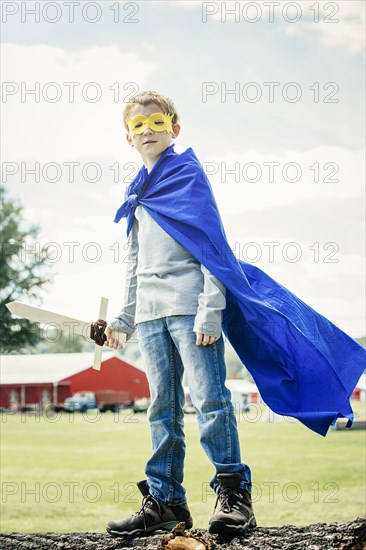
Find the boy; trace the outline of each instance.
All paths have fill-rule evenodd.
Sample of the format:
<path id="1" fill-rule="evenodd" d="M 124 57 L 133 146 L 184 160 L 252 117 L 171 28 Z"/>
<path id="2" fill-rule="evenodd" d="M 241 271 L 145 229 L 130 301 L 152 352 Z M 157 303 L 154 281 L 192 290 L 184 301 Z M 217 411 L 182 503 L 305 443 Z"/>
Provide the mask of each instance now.
<path id="1" fill-rule="evenodd" d="M 152 400 L 148 415 L 151 426 L 153 454 L 145 469 L 147 480 L 138 484 L 144 498 L 141 510 L 128 519 L 109 523 L 108 531 L 115 536 L 150 532 L 159 528 L 169 529 L 182 520 L 188 528 L 192 524 L 182 484 L 184 453 L 182 371 L 184 366 L 192 399 L 197 411 L 202 445 L 216 470 L 210 485 L 217 493 L 221 508 L 209 521 L 209 532 L 238 534 L 256 525 L 251 502 L 251 474 L 249 466 L 241 462 L 237 430 L 229 392 L 225 386 L 224 346 L 221 329 L 253 377 L 264 402 L 277 414 L 293 417 L 323 437 L 340 416 L 348 419 L 347 427 L 352 427 L 353 413 L 349 399 L 364 369 L 366 352 L 358 343 L 259 268 L 236 258 L 227 240 L 219 212 L 209 181 L 192 149 L 176 154 L 171 142 L 179 133 L 178 116 L 172 101 L 153 92 L 144 92 L 131 99 L 124 112 L 129 144 L 137 149 L 145 163 L 126 190 L 125 201 L 117 211 L 115 222 L 127 216 L 127 233 L 131 250 L 127 273 L 124 307 L 118 317 L 105 331 L 109 347 L 122 347 L 113 337 L 113 328 L 125 332 L 129 338 L 136 327 L 150 385 Z"/>
<path id="2" fill-rule="evenodd" d="M 122 215 L 126 215 L 127 206 L 134 209 L 129 221 L 129 259 L 126 276 L 125 304 L 115 321 L 108 325 L 105 331 L 108 346 L 119 350 L 123 345 L 111 335 L 113 330 L 125 332 L 127 341 L 137 328 L 139 342 L 150 386 L 151 402 L 148 412 L 152 443 L 152 455 L 145 468 L 146 479 L 137 483 L 144 498 L 141 510 L 129 518 L 110 522 L 106 530 L 113 536 L 146 534 L 158 529 L 170 530 L 182 520 L 188 528 L 192 527 L 192 520 L 186 500 L 186 493 L 182 484 L 185 449 L 183 426 L 184 393 L 182 386 L 183 368 L 186 373 L 191 397 L 197 411 L 202 446 L 217 471 L 209 484 L 217 492 L 220 509 L 209 521 L 209 532 L 238 534 L 256 525 L 251 502 L 251 472 L 249 466 L 241 462 L 237 427 L 229 391 L 225 386 L 226 370 L 224 358 L 224 341 L 221 333 L 222 313 L 226 306 L 225 286 L 215 277 L 183 246 L 162 228 L 143 205 L 138 203 L 136 193 L 131 195 Z M 136 148 L 144 163 L 141 181 L 137 180 L 137 187 L 147 181 L 159 159 L 172 154 L 172 140 L 178 137 L 180 130 L 176 108 L 171 100 L 157 93 L 148 91 L 131 98 L 124 111 L 124 120 L 129 145 Z M 170 198 L 173 207 L 182 208 L 178 186 Z"/>

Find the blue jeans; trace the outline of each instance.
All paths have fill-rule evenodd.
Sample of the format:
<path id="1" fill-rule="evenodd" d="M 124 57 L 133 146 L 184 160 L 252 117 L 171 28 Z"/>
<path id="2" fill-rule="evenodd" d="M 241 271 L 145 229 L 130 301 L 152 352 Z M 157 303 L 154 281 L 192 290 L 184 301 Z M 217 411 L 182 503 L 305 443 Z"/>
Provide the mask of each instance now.
<path id="1" fill-rule="evenodd" d="M 145 471 L 151 494 L 159 500 L 167 504 L 181 504 L 186 502 L 186 492 L 182 484 L 183 480 L 185 449 L 184 420 L 183 408 L 185 399 L 182 385 L 183 365 L 186 375 L 191 398 L 197 412 L 201 445 L 216 469 L 215 475 L 210 482 L 211 488 L 216 491 L 218 485 L 216 473 L 241 473 L 240 486 L 251 493 L 251 472 L 249 467 L 241 462 L 239 442 L 236 421 L 230 391 L 225 387 L 226 369 L 224 357 L 224 343 L 222 335 L 214 344 L 203 346 L 196 346 L 196 336 L 193 331 L 194 315 L 177 315 L 139 323 L 137 327 L 139 342 L 150 387 L 151 397 L 151 404 L 148 410 L 152 443 L 152 455 L 146 466 Z"/>

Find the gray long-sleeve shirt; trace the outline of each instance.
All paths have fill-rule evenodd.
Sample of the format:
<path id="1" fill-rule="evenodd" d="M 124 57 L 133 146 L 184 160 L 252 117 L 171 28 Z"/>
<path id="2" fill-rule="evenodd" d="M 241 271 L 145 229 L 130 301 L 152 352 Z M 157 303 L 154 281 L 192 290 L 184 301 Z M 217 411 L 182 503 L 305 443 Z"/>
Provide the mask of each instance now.
<path id="1" fill-rule="evenodd" d="M 135 211 L 135 218 L 128 239 L 128 254 L 125 260 L 127 264 L 125 285 L 124 306 L 119 314 L 111 324 L 112 328 L 127 333 L 127 341 L 135 331 L 137 323 L 173 315 L 195 315 L 194 331 L 218 337 L 221 335 L 222 310 L 226 308 L 225 286 L 215 277 L 180 244 L 172 237 L 151 217 L 143 206 L 138 205 Z"/>

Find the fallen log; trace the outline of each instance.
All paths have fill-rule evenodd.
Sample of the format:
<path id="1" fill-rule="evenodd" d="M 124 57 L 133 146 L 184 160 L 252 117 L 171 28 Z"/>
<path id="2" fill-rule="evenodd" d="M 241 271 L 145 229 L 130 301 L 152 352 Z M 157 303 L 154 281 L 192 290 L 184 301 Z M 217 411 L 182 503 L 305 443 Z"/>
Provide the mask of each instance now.
<path id="1" fill-rule="evenodd" d="M 215 535 L 209 535 L 204 529 L 192 529 L 191 534 L 208 542 L 212 550 L 269 550 L 273 549 L 290 550 L 366 550 L 366 516 L 348 522 L 318 523 L 305 526 L 298 526 L 286 525 L 279 527 L 258 527 L 249 532 L 245 536 L 232 538 Z M 0 537 L 0 549 L 5 550 L 47 550 L 51 549 L 64 550 L 120 550 L 124 549 L 145 550 L 155 550 L 161 548 L 164 534 L 159 533 L 146 537 L 141 537 L 129 539 L 111 538 L 108 534 L 100 533 L 2 533 Z"/>

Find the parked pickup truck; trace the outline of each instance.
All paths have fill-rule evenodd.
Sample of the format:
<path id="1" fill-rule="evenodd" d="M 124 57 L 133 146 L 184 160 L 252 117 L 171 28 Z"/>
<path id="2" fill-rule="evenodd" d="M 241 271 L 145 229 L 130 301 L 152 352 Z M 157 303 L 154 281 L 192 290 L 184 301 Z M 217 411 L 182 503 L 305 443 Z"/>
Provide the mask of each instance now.
<path id="1" fill-rule="evenodd" d="M 97 408 L 101 412 L 111 411 L 116 412 L 124 405 L 129 402 L 129 393 L 125 391 L 104 390 L 94 392 L 88 391 L 77 392 L 73 396 L 66 399 L 63 405 L 63 409 L 68 412 L 72 412 L 77 411 L 84 412 L 88 410 Z"/>

